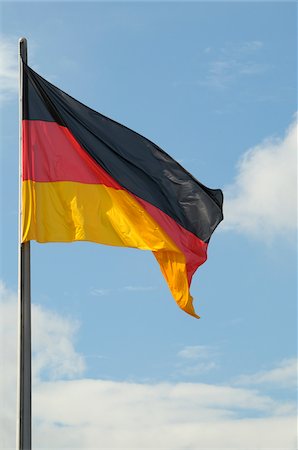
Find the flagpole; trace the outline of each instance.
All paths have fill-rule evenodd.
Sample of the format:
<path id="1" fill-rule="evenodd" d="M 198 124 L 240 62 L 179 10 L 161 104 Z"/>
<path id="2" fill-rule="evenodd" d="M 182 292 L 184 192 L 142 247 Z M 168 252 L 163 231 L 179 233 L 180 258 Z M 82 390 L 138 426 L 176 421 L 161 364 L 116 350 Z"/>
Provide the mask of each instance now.
<path id="1" fill-rule="evenodd" d="M 17 416 L 16 439 L 16 450 L 31 450 L 31 298 L 30 275 L 30 241 L 22 243 L 22 206 L 21 190 L 22 180 L 22 143 L 23 95 L 23 70 L 22 59 L 27 65 L 27 41 L 24 37 L 19 40 L 19 136 L 20 134 L 19 149 L 19 278 L 18 301 L 18 375 L 17 398 Z"/>

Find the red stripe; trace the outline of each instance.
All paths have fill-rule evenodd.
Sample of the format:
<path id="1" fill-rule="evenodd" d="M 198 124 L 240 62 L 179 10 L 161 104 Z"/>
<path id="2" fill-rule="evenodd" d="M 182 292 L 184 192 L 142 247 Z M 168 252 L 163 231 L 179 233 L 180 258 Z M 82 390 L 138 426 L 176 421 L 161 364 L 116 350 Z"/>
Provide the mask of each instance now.
<path id="1" fill-rule="evenodd" d="M 39 182 L 71 181 L 92 184 L 103 184 L 108 187 L 125 190 L 97 163 L 89 155 L 79 144 L 68 129 L 54 122 L 34 121 L 24 120 L 23 125 L 23 180 L 31 180 Z M 207 260 L 207 245 L 192 233 L 181 226 L 172 218 L 150 203 L 130 193 L 169 235 L 178 247 L 185 254 L 189 286 L 195 270 Z"/>
<path id="2" fill-rule="evenodd" d="M 70 181 L 93 184 L 101 184 L 118 189 L 123 189 L 117 182 L 98 165 L 80 145 L 66 127 L 61 126 L 54 122 L 34 121 L 30 121 L 24 120 L 23 124 L 23 180 L 30 180 L 38 182 Z"/>
<path id="3" fill-rule="evenodd" d="M 138 201 L 144 208 L 166 232 L 185 255 L 188 279 L 189 286 L 190 286 L 193 275 L 197 268 L 205 262 L 207 258 L 207 252 L 208 244 L 204 242 L 194 235 L 194 234 L 180 226 L 176 221 L 153 205 L 135 196 Z"/>

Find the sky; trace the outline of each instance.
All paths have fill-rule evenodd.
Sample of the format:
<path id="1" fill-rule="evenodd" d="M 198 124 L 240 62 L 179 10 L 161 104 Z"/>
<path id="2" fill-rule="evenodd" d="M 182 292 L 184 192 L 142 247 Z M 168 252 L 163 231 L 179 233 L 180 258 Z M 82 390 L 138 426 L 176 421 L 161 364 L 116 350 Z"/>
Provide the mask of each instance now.
<path id="1" fill-rule="evenodd" d="M 17 348 L 18 230 L 18 39 L 23 36 L 28 39 L 28 63 L 42 76 L 85 104 L 131 128 L 155 142 L 207 186 L 224 191 L 224 220 L 212 236 L 207 261 L 194 275 L 191 290 L 200 321 L 177 308 L 151 252 L 86 243 L 60 244 L 31 244 L 32 272 L 33 396 L 33 449 L 186 449 L 190 450 L 223 449 L 252 450 L 297 448 L 296 414 L 297 360 L 297 7 L 293 2 L 16 2 L 0 3 L 0 165 L 1 169 L 0 352 L 0 448 L 15 448 Z"/>

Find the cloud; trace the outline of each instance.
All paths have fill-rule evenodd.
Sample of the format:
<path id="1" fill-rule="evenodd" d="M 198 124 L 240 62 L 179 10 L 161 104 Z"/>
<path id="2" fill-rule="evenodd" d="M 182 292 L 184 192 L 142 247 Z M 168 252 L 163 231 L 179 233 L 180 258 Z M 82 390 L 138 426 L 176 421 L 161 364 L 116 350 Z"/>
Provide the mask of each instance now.
<path id="1" fill-rule="evenodd" d="M 157 289 L 151 286 L 126 286 L 122 288 L 124 289 L 122 290 L 126 291 L 137 292 L 151 291 Z"/>
<path id="2" fill-rule="evenodd" d="M 162 383 L 153 385 L 85 379 L 65 382 L 43 383 L 36 391 L 34 405 L 39 426 L 35 434 L 36 447 L 43 446 L 45 441 L 53 447 L 53 436 L 57 447 L 96 448 L 100 441 L 100 448 L 166 448 L 177 449 L 186 448 L 196 450 L 200 448 L 241 448 L 244 441 L 247 448 L 294 448 L 294 418 L 274 416 L 271 412 L 275 412 L 276 404 L 270 399 L 244 389 L 207 385 L 209 384 Z M 241 420 L 238 413 L 249 409 L 265 416 L 260 419 Z M 270 410 L 270 418 L 266 416 Z"/>
<path id="3" fill-rule="evenodd" d="M 74 335 L 78 327 L 77 323 L 62 317 L 43 308 L 33 304 L 32 309 L 32 346 L 33 360 L 32 375 L 34 387 L 40 384 L 44 375 L 52 379 L 59 377 L 71 378 L 82 374 L 85 367 L 84 359 L 74 349 L 73 343 Z M 14 447 L 15 421 L 17 358 L 17 295 L 11 291 L 0 280 L 0 401 L 1 405 L 0 422 L 0 448 L 2 449 Z"/>
<path id="4" fill-rule="evenodd" d="M 199 57 L 199 70 L 200 75 L 187 80 L 173 81 L 172 84 L 173 87 L 185 86 L 191 86 L 209 88 L 221 92 L 229 88 L 234 86 L 236 82 L 247 79 L 249 77 L 262 75 L 272 68 L 269 64 L 265 63 L 261 53 L 264 46 L 263 42 L 259 40 L 253 40 L 237 43 L 233 42 L 227 43 L 221 48 L 210 47 L 210 46 L 203 48 Z"/>
<path id="5" fill-rule="evenodd" d="M 191 377 L 191 378 L 200 376 L 204 374 L 208 373 L 213 370 L 218 368 L 218 364 L 216 362 L 212 361 L 203 361 L 199 362 L 196 362 L 191 364 L 177 365 L 177 368 L 175 374 L 182 375 L 185 377 Z"/>
<path id="6" fill-rule="evenodd" d="M 17 40 L 9 39 L 3 36 L 0 36 L 0 102 L 5 101 L 9 99 L 13 96 L 17 94 L 18 90 L 18 53 Z"/>
<path id="7" fill-rule="evenodd" d="M 96 288 L 92 288 L 90 292 L 92 294 L 90 295 L 97 296 L 101 296 L 99 297 L 103 296 L 110 295 L 110 294 L 112 290 L 110 289 L 104 289 Z"/>
<path id="8" fill-rule="evenodd" d="M 32 304 L 32 354 L 34 363 L 32 368 L 33 376 L 33 381 L 38 382 L 43 376 L 46 373 L 49 378 L 53 379 L 66 377 L 71 378 L 82 374 L 85 369 L 85 364 L 82 356 L 75 351 L 73 343 L 75 334 L 79 327 L 78 322 L 65 318 L 38 305 Z M 17 320 L 17 299 L 15 294 L 7 288 L 3 282 L 0 282 L 0 296 L 1 314 L 0 318 L 1 332 L 1 350 L 7 369 L 2 371 L 2 375 L 10 377 L 12 369 L 16 364 Z M 12 342 L 14 346 L 13 349 L 6 345 L 5 342 Z"/>
<path id="9" fill-rule="evenodd" d="M 224 89 L 228 87 L 241 77 L 254 76 L 261 74 L 267 71 L 269 67 L 263 61 L 259 61 L 257 58 L 260 51 L 263 47 L 263 41 L 255 40 L 238 43 L 228 43 L 223 47 L 219 49 L 215 49 L 208 47 L 203 50 L 203 53 L 211 59 L 205 64 L 206 73 L 205 76 L 198 81 L 198 84 L 204 86 L 217 89 Z"/>
<path id="10" fill-rule="evenodd" d="M 161 382 L 155 384 L 83 378 L 84 361 L 74 348 L 73 342 L 78 324 L 71 320 L 33 304 L 34 333 L 33 337 L 34 353 L 33 365 L 38 373 L 33 386 L 33 440 L 34 448 L 118 449 L 163 448 L 196 450 L 201 449 L 235 449 L 244 448 L 264 450 L 270 448 L 288 450 L 296 448 L 296 431 L 295 404 L 278 401 L 254 389 L 234 386 L 203 383 Z M 16 334 L 16 295 L 1 284 L 0 289 L 1 370 L 0 375 L 1 396 L 0 445 L 2 449 L 15 448 Z M 188 346 L 181 350 L 180 357 L 186 360 L 206 359 L 213 349 L 206 346 Z M 72 366 L 79 366 L 75 379 L 66 379 L 75 375 Z M 64 359 L 69 361 L 66 365 Z"/>
<path id="11" fill-rule="evenodd" d="M 264 384 L 272 386 L 276 386 L 279 388 L 293 388 L 297 387 L 298 363 L 297 358 L 291 358 L 281 361 L 277 367 L 267 371 L 261 371 L 255 374 L 249 375 L 243 375 L 237 379 L 237 384 L 242 385 L 259 385 Z"/>
<path id="12" fill-rule="evenodd" d="M 73 345 L 74 337 L 79 327 L 78 322 L 62 317 L 55 313 L 47 310 L 38 305 L 32 304 L 32 327 L 33 357 L 34 361 L 33 370 L 33 378 L 39 378 L 45 374 L 52 379 L 63 378 L 61 377 L 71 378 L 81 375 L 85 369 L 85 363 L 83 357 L 76 352 Z"/>
<path id="13" fill-rule="evenodd" d="M 269 138 L 247 151 L 241 159 L 238 165 L 238 172 L 233 183 L 224 189 L 225 198 L 224 209 L 225 218 L 222 229 L 231 230 L 251 235 L 255 237 L 269 240 L 278 235 L 284 238 L 291 232 L 295 231 L 297 227 L 297 116 L 286 132 L 284 138 Z"/>
<path id="14" fill-rule="evenodd" d="M 110 295 L 117 292 L 117 293 L 122 292 L 128 291 L 131 292 L 143 292 L 152 291 L 156 289 L 155 287 L 151 286 L 125 286 L 120 288 L 110 289 L 92 288 L 90 293 L 94 296 L 105 296 Z"/>
<path id="15" fill-rule="evenodd" d="M 220 53 L 224 55 L 227 55 L 233 57 L 246 57 L 250 55 L 256 55 L 263 47 L 264 49 L 264 44 L 262 41 L 258 40 L 250 40 L 252 41 L 234 42 L 229 42 L 225 44 L 225 46 L 220 49 Z"/>
<path id="16" fill-rule="evenodd" d="M 176 365 L 175 375 L 183 375 L 189 377 L 195 377 L 209 372 L 214 369 L 217 369 L 218 367 L 217 359 L 218 353 L 213 347 L 200 345 L 194 346 L 187 346 L 180 350 L 177 355 L 180 360 Z"/>
<path id="17" fill-rule="evenodd" d="M 36 390 L 34 405 L 39 426 L 35 433 L 36 446 L 41 447 L 46 442 L 55 448 L 52 440 L 57 447 L 94 448 L 100 443 L 100 448 L 166 448 L 177 449 L 186 448 L 195 450 L 209 448 L 241 448 L 243 441 L 247 448 L 294 448 L 295 430 L 294 419 L 288 416 L 275 416 L 277 405 L 271 399 L 244 389 L 207 385 L 209 384 L 161 383 L 152 385 L 87 379 L 66 382 L 44 383 Z M 240 419 L 241 414 L 248 409 L 264 417 L 257 419 Z"/>
<path id="18" fill-rule="evenodd" d="M 201 80 L 198 84 L 214 88 L 223 89 L 228 86 L 238 78 L 242 76 L 249 76 L 261 74 L 267 70 L 267 66 L 263 63 L 259 63 L 252 61 L 239 61 L 234 59 L 219 58 L 209 63 L 208 72 L 205 79 Z"/>
<path id="19" fill-rule="evenodd" d="M 16 295 L 5 288 L 4 284 L 0 281 L 0 402 L 1 406 L 0 413 L 0 448 L 13 447 L 15 443 L 12 438 L 15 436 L 15 430 L 16 380 L 16 363 L 17 347 L 16 343 L 17 336 L 16 332 L 17 314 Z"/>
<path id="20" fill-rule="evenodd" d="M 209 358 L 211 354 L 214 354 L 214 349 L 209 346 L 198 345 L 194 346 L 187 346 L 178 352 L 178 356 L 183 358 L 190 359 L 198 359 L 202 358 L 204 359 Z"/>

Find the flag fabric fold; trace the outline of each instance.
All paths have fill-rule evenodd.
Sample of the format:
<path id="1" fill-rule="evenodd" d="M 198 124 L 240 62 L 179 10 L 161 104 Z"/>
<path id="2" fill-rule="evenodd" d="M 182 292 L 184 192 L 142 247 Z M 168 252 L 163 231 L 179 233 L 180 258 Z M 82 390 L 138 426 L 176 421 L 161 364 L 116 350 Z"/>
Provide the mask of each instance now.
<path id="1" fill-rule="evenodd" d="M 208 243 L 213 232 L 223 218 L 222 212 L 223 196 L 221 190 L 208 188 L 198 181 L 158 146 L 139 134 L 87 107 L 47 81 L 24 63 L 23 103 L 22 194 L 22 241 L 53 242 L 89 241 L 109 245 L 138 248 L 152 251 L 158 263 L 176 302 L 186 312 L 196 317 L 190 290 L 192 277 L 197 268 L 206 261 Z"/>

